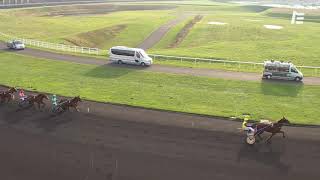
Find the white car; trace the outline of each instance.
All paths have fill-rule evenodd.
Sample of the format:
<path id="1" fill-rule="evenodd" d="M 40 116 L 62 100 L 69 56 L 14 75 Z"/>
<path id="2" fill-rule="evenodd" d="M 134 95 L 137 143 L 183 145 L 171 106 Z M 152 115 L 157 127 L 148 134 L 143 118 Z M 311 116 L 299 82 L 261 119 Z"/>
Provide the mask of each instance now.
<path id="1" fill-rule="evenodd" d="M 132 64 L 144 66 L 148 65 L 149 66 L 153 63 L 152 58 L 148 56 L 148 55 L 143 49 L 135 48 L 130 48 L 122 46 L 115 46 L 117 47 L 113 47 L 109 50 L 110 60 L 110 61 L 115 62 L 119 64 Z"/>
<path id="2" fill-rule="evenodd" d="M 8 41 L 7 46 L 8 48 L 17 50 L 21 50 L 25 49 L 25 46 L 23 42 L 18 40 L 13 40 L 9 42 Z"/>

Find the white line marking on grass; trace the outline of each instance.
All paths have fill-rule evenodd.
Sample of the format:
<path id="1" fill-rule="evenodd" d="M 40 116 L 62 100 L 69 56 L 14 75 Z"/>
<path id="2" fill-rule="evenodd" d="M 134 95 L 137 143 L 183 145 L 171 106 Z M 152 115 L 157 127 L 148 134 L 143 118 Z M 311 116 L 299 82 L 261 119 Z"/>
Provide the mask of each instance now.
<path id="1" fill-rule="evenodd" d="M 275 30 L 279 30 L 284 28 L 282 26 L 272 25 L 264 25 L 265 28 Z"/>
<path id="2" fill-rule="evenodd" d="M 209 25 L 227 25 L 229 23 L 219 22 L 208 22 Z"/>
<path id="3" fill-rule="evenodd" d="M 263 20 L 255 19 L 245 19 L 246 21 L 255 22 L 261 22 Z"/>

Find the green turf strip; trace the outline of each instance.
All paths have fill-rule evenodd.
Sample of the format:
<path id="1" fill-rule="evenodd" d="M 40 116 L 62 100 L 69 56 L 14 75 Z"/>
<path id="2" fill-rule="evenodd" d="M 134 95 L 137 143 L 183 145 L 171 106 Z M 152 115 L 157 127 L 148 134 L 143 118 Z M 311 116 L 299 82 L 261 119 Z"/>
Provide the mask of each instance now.
<path id="1" fill-rule="evenodd" d="M 64 62 L 59 62 L 42 59 L 36 59 L 31 57 L 4 52 L 0 52 L 0 84 L 15 86 L 19 86 L 27 89 L 59 94 L 67 96 L 81 95 L 87 99 L 92 100 L 125 104 L 146 107 L 177 111 L 223 116 L 227 117 L 234 116 L 239 116 L 243 113 L 251 113 L 255 119 L 265 118 L 274 120 L 286 116 L 295 123 L 310 124 L 320 124 L 320 118 L 317 110 L 320 106 L 320 86 L 306 86 L 295 84 L 267 83 L 240 81 L 235 81 L 210 78 L 147 72 L 129 69 L 79 64 Z"/>

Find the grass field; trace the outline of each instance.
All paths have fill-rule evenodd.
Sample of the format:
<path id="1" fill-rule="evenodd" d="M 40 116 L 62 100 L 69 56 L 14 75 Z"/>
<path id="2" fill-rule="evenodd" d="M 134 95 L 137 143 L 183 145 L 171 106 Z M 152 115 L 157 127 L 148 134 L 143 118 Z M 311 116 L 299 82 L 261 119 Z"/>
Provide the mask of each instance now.
<path id="1" fill-rule="evenodd" d="M 279 84 L 267 82 L 257 82 L 235 81 L 189 76 L 145 72 L 137 70 L 118 68 L 103 67 L 90 65 L 82 65 L 73 63 L 49 61 L 50 60 L 32 58 L 27 56 L 17 55 L 5 52 L 1 52 L 0 67 L 0 84 L 23 87 L 27 89 L 59 94 L 69 96 L 81 95 L 87 99 L 146 107 L 152 108 L 229 117 L 234 116 L 240 117 L 242 113 L 251 113 L 255 119 L 265 118 L 275 120 L 280 118 L 286 115 L 293 123 L 314 124 L 320 124 L 320 120 L 318 115 L 318 108 L 320 105 L 320 86 L 306 86 L 295 84 Z"/>
<path id="2" fill-rule="evenodd" d="M 150 51 L 159 54 L 209 58 L 261 62 L 268 59 L 290 60 L 299 65 L 309 65 L 320 66 L 319 53 L 320 49 L 313 44 L 320 44 L 320 30 L 320 24 L 316 22 L 307 22 L 303 25 L 290 25 L 290 18 L 285 18 L 271 17 L 269 13 L 264 12 L 256 13 L 252 13 L 237 11 L 232 12 L 222 11 L 218 11 L 206 16 L 200 23 L 196 24 L 194 28 L 180 46 L 176 48 L 155 48 Z M 263 25 L 274 25 L 283 26 L 282 30 L 273 30 L 264 28 Z M 218 22 L 229 23 L 225 25 L 209 25 L 208 22 Z"/>
<path id="3" fill-rule="evenodd" d="M 106 49 L 116 45 L 137 46 L 153 31 L 170 20 L 182 14 L 190 14 L 189 18 L 172 28 L 162 40 L 151 49 L 148 53 L 168 55 L 198 57 L 233 60 L 261 62 L 267 59 L 290 60 L 299 65 L 320 66 L 320 47 L 315 45 L 320 43 L 320 25 L 318 20 L 320 16 L 320 10 L 306 11 L 306 23 L 302 25 L 290 25 L 291 10 L 280 8 L 274 8 L 255 6 L 244 6 L 212 2 L 207 0 L 192 1 L 150 2 L 122 4 L 84 5 L 4 10 L 0 10 L 0 28 L 2 32 L 24 37 L 83 46 L 92 46 Z M 192 28 L 188 35 L 178 47 L 173 48 L 169 47 L 175 40 L 176 36 L 190 19 L 197 15 L 204 15 L 203 19 Z M 267 24 L 283 26 L 282 30 L 272 30 L 263 28 Z M 208 22 L 223 22 L 227 25 L 209 25 Z"/>
<path id="4" fill-rule="evenodd" d="M 171 19 L 176 18 L 168 10 L 124 11 L 118 11 L 110 13 L 75 15 L 59 15 L 59 13 L 69 8 L 74 8 L 72 12 L 78 10 L 84 13 L 95 13 L 88 10 L 92 10 L 86 6 L 82 5 L 83 6 L 63 6 L 43 8 L 35 8 L 19 10 L 4 10 L 0 11 L 0 26 L 1 32 L 21 37 L 48 41 L 50 42 L 71 44 L 69 42 L 78 42 L 77 45 L 90 46 L 107 49 L 112 46 L 119 45 L 136 46 L 142 42 L 150 33 Z M 56 13 L 57 15 L 51 15 Z"/>

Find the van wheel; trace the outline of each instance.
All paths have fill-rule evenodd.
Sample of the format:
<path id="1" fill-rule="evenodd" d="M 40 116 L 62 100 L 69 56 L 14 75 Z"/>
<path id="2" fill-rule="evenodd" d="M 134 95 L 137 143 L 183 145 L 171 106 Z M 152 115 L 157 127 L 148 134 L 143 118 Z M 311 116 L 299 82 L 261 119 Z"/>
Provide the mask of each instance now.
<path id="1" fill-rule="evenodd" d="M 141 66 L 145 66 L 146 65 L 143 61 L 141 64 Z"/>
<path id="2" fill-rule="evenodd" d="M 295 81 L 300 82 L 301 80 L 301 78 L 300 77 L 296 77 L 295 80 Z"/>
<path id="3" fill-rule="evenodd" d="M 271 79 L 271 75 L 267 75 L 266 78 L 267 79 Z"/>
<path id="4" fill-rule="evenodd" d="M 118 60 L 118 64 L 122 64 L 124 63 L 120 60 Z"/>

